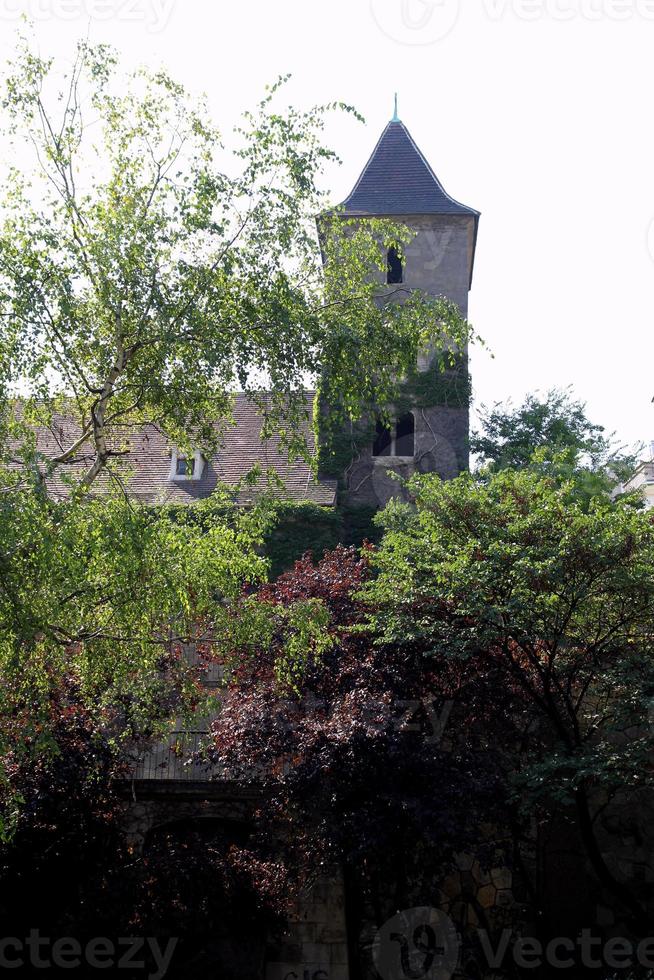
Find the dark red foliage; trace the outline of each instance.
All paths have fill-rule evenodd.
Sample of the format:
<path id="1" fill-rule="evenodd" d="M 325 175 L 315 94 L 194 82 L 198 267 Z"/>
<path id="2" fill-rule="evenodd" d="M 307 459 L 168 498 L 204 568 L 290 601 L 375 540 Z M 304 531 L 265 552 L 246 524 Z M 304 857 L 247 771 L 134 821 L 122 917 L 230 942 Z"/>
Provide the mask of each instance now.
<path id="1" fill-rule="evenodd" d="M 133 880 L 134 890 L 131 897 L 129 934 L 158 936 L 163 948 L 170 937 L 177 937 L 178 941 L 168 980 L 195 980 L 199 977 L 254 977 L 262 975 L 266 941 L 284 921 L 279 910 L 287 907 L 283 873 L 274 860 L 264 860 L 249 847 L 250 827 L 243 823 L 204 819 L 175 822 L 153 832 L 146 842 L 143 856 Z"/>
<path id="2" fill-rule="evenodd" d="M 223 824 L 206 820 L 168 826 L 148 837 L 142 854 L 130 850 L 125 833 L 129 805 L 127 770 L 110 740 L 115 712 L 93 714 L 85 704 L 74 678 L 68 677 L 58 683 L 50 679 L 50 693 L 36 692 L 30 700 L 23 689 L 16 693 L 14 708 L 3 715 L 0 732 L 4 781 L 0 781 L 0 802 L 4 813 L 18 813 L 12 838 L 0 847 L 0 912 L 5 936 L 28 937 L 33 929 L 48 938 L 73 937 L 82 944 L 98 935 L 116 942 L 120 936 L 158 937 L 164 950 L 172 936 L 179 940 L 168 976 L 172 980 L 202 976 L 257 976 L 265 935 L 274 929 L 287 902 L 283 877 L 277 864 L 249 846 L 250 829 L 237 824 L 230 836 Z M 156 973 L 155 963 L 145 969 L 121 971 L 115 975 L 127 978 Z"/>
<path id="3" fill-rule="evenodd" d="M 0 911 L 6 935 L 26 935 L 32 927 L 57 936 L 73 928 L 78 931 L 96 917 L 108 879 L 126 858 L 121 827 L 123 804 L 117 789 L 125 770 L 83 702 L 76 682 L 69 676 L 51 688 L 46 698 L 36 692 L 30 702 L 23 691 L 13 707 L 2 716 L 0 736 L 3 749 L 2 765 L 6 778 L 0 784 L 0 803 L 4 814 L 17 814 L 12 838 L 0 848 Z"/>
<path id="4" fill-rule="evenodd" d="M 481 741 L 475 743 L 461 690 L 467 681 L 462 671 L 437 669 L 418 647 L 383 644 L 361 629 L 367 611 L 356 594 L 370 572 L 366 555 L 341 547 L 316 564 L 307 555 L 279 580 L 261 590 L 260 600 L 281 605 L 319 597 L 330 610 L 333 647 L 321 660 L 308 666 L 299 692 L 281 691 L 271 669 L 279 650 L 262 650 L 260 658 L 234 680 L 213 730 L 213 755 L 230 777 L 256 786 L 263 795 L 261 845 L 269 845 L 271 838 L 281 842 L 289 880 L 303 881 L 339 862 L 344 865 L 359 897 L 361 911 L 375 907 L 377 922 L 387 909 L 437 901 L 437 885 L 454 854 L 478 838 L 479 821 L 495 812 L 502 792 L 492 757 Z"/>
<path id="5" fill-rule="evenodd" d="M 283 615 L 273 644 L 245 660 L 226 693 L 213 733 L 212 756 L 221 764 L 223 775 L 256 789 L 258 813 L 228 834 L 224 825 L 178 825 L 151 836 L 141 857 L 127 852 L 122 833 L 124 811 L 130 803 L 120 793 L 123 772 L 107 734 L 132 715 L 130 704 L 117 700 L 111 717 L 91 715 L 72 679 L 53 685 L 47 705 L 17 700 L 17 710 L 3 719 L 4 760 L 9 777 L 3 793 L 19 792 L 24 802 L 13 842 L 2 851 L 1 893 L 12 897 L 1 910 L 16 935 L 37 927 L 52 935 L 145 935 L 182 937 L 170 977 L 196 977 L 207 971 L 232 976 L 256 974 L 265 934 L 282 921 L 300 887 L 338 863 L 346 869 L 353 919 L 381 922 L 396 908 L 438 902 L 438 887 L 454 853 L 478 842 L 480 821 L 494 819 L 504 795 L 495 760 L 483 740 L 483 699 L 469 695 L 479 679 L 411 644 L 386 644 L 362 629 L 369 611 L 357 595 L 371 573 L 367 553 L 340 547 L 316 564 L 307 556 L 257 595 L 259 602 L 280 607 L 318 598 L 330 612 L 331 649 L 317 662 L 308 664 L 298 692 L 279 688 L 274 668 L 286 640 Z M 161 684 L 162 713 L 174 706 L 174 691 Z M 36 751 L 46 734 L 56 750 Z"/>
<path id="6" fill-rule="evenodd" d="M 283 574 L 274 582 L 263 586 L 257 595 L 261 601 L 284 605 L 307 599 L 320 599 L 329 609 L 335 624 L 344 626 L 358 618 L 360 608 L 354 596 L 369 574 L 368 552 L 372 550 L 373 545 L 365 545 L 361 554 L 355 548 L 340 546 L 325 555 L 316 565 L 310 552 L 296 562 L 293 569 Z"/>

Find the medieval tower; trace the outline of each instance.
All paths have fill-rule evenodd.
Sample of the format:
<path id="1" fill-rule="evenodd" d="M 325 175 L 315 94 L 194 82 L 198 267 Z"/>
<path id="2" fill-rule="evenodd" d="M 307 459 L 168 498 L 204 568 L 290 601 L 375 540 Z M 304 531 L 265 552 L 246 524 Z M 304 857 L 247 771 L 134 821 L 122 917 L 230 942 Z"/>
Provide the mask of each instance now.
<path id="1" fill-rule="evenodd" d="M 448 195 L 396 112 L 385 128 L 373 152 L 339 214 L 351 221 L 386 217 L 409 227 L 416 234 L 400 258 L 392 248 L 388 255 L 387 283 L 407 290 L 416 289 L 452 300 L 467 319 L 468 295 L 472 281 L 479 213 Z M 372 431 L 340 476 L 342 501 L 348 504 L 383 507 L 391 496 L 397 496 L 399 485 L 392 472 L 406 478 L 416 472 L 433 472 L 450 479 L 468 467 L 468 434 L 470 390 L 466 349 L 459 352 L 456 370 L 441 371 L 442 352 L 431 350 L 421 354 L 413 382 L 405 386 L 401 406 L 391 406 L 392 426 L 375 421 L 372 407 Z"/>

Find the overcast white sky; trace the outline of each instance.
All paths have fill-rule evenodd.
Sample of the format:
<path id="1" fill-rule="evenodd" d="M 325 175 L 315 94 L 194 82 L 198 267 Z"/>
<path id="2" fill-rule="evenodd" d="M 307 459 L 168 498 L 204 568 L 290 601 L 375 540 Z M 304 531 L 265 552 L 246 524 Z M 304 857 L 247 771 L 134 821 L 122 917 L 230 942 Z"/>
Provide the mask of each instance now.
<path id="1" fill-rule="evenodd" d="M 522 398 L 527 391 L 570 384 L 588 404 L 590 416 L 629 442 L 654 439 L 654 357 L 654 0 L 465 0 L 175 0 L 0 0 L 0 58 L 11 55 L 19 13 L 33 18 L 43 53 L 69 58 L 76 39 L 90 28 L 92 39 L 109 41 L 120 49 L 127 64 L 166 65 L 187 87 L 208 93 L 215 120 L 227 135 L 242 110 L 251 106 L 278 73 L 294 73 L 288 97 L 298 105 L 340 99 L 356 104 L 368 120 L 365 128 L 351 121 L 335 123 L 328 136 L 345 163 L 334 176 L 334 199 L 341 200 L 351 188 L 392 111 L 393 91 L 398 90 L 400 115 L 450 194 L 483 212 L 469 316 L 496 356 L 474 352 L 472 366 L 477 403 Z"/>

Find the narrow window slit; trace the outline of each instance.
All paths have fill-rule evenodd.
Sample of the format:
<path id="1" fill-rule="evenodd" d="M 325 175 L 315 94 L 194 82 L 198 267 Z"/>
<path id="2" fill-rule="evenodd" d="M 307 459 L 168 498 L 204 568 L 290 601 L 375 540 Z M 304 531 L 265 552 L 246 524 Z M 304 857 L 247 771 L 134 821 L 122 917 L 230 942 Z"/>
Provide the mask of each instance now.
<path id="1" fill-rule="evenodd" d="M 397 248 L 392 246 L 388 249 L 387 258 L 387 284 L 401 284 L 403 281 L 403 263 Z"/>

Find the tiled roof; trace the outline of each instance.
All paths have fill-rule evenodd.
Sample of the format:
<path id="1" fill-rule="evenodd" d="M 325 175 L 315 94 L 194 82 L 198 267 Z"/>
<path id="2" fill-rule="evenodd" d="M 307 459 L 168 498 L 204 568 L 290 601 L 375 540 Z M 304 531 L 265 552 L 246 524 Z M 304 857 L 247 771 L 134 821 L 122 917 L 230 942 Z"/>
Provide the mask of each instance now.
<path id="1" fill-rule="evenodd" d="M 264 473 L 259 487 L 248 487 L 241 491 L 239 503 L 249 503 L 264 488 L 266 471 L 274 470 L 282 485 L 276 492 L 279 496 L 295 501 L 309 501 L 320 505 L 334 506 L 337 483 L 333 480 L 316 481 L 307 462 L 301 458 L 290 463 L 278 437 L 262 440 L 261 433 L 263 420 L 259 409 L 246 395 L 237 394 L 234 406 L 234 425 L 228 426 L 221 436 L 219 449 L 205 462 L 201 478 L 190 480 L 171 480 L 171 455 L 174 448 L 157 427 L 146 425 L 121 436 L 130 452 L 124 464 L 125 484 L 130 494 L 146 503 L 188 503 L 209 497 L 220 484 L 236 485 L 257 465 Z M 74 442 L 79 429 L 69 417 L 56 417 L 50 428 L 39 428 L 37 435 L 37 449 L 49 459 L 58 456 L 64 447 Z M 311 452 L 315 451 L 313 436 L 309 422 L 314 396 L 314 392 L 306 392 L 307 418 L 303 427 Z M 64 496 L 68 493 L 65 481 L 55 478 L 49 487 L 54 496 Z M 79 470 L 83 460 L 78 460 L 74 468 Z"/>
<path id="2" fill-rule="evenodd" d="M 479 218 L 479 212 L 456 201 L 448 195 L 402 122 L 393 120 L 385 128 L 370 158 L 350 195 L 343 204 L 344 213 L 355 215 L 439 214 L 466 215 Z"/>

